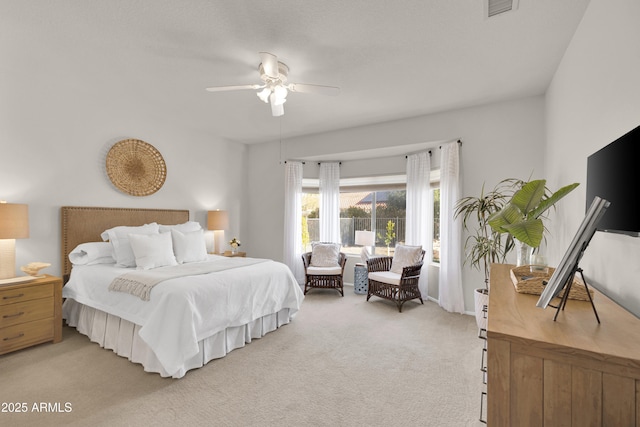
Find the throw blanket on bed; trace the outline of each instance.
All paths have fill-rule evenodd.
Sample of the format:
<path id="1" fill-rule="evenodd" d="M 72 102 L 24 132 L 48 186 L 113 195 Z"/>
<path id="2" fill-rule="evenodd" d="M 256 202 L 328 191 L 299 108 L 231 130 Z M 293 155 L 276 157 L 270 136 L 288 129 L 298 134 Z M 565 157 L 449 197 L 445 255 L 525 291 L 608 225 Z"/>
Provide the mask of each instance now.
<path id="1" fill-rule="evenodd" d="M 266 262 L 266 259 L 243 258 L 237 257 L 231 257 L 229 258 L 221 258 L 220 260 L 183 264 L 174 266 L 162 267 L 149 270 L 138 270 L 118 276 L 113 280 L 109 286 L 109 291 L 125 292 L 138 297 L 145 301 L 149 301 L 152 288 L 162 282 L 171 279 L 188 276 L 199 275 Z"/>

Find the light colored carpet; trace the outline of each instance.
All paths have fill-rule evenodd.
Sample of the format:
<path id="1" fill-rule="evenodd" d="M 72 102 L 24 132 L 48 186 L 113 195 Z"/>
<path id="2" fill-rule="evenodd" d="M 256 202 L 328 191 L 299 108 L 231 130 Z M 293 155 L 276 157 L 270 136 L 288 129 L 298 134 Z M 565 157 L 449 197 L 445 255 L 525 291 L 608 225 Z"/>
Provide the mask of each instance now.
<path id="1" fill-rule="evenodd" d="M 307 295 L 301 310 L 293 322 L 199 369 L 190 371 L 182 380 L 164 379 L 156 374 L 145 373 L 142 367 L 101 348 L 71 328 L 64 327 L 63 343 L 42 345 L 0 357 L 0 401 L 6 410 L 8 403 L 27 403 L 28 413 L 0 413 L 0 426 L 176 426 L 439 426 L 479 426 L 480 393 L 483 388 L 480 369 L 482 342 L 478 339 L 474 317 L 447 313 L 433 303 L 407 302 L 400 314 L 392 303 L 374 297 L 366 303 L 366 296 L 353 294 L 353 288 L 346 287 L 344 299 L 333 290 L 312 290 Z M 33 412 L 33 405 L 41 402 L 64 411 L 67 401 L 71 406 L 71 412 Z"/>

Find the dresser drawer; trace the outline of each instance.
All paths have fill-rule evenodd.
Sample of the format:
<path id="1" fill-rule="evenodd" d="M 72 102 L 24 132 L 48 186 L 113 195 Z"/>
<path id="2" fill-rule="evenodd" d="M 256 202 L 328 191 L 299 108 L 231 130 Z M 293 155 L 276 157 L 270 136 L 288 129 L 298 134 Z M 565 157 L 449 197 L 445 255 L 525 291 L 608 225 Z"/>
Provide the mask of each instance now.
<path id="1" fill-rule="evenodd" d="M 52 318 L 54 315 L 53 297 L 39 299 L 17 303 L 0 307 L 0 328 L 27 322 L 48 318 Z"/>
<path id="2" fill-rule="evenodd" d="M 0 306 L 49 297 L 53 297 L 54 288 L 50 284 L 41 284 L 43 285 L 26 286 L 22 286 L 18 288 L 7 289 L 5 290 L 0 289 Z"/>
<path id="3" fill-rule="evenodd" d="M 44 319 L 12 326 L 0 329 L 0 354 L 2 354 L 22 348 L 52 340 L 54 335 L 54 325 L 51 319 Z"/>

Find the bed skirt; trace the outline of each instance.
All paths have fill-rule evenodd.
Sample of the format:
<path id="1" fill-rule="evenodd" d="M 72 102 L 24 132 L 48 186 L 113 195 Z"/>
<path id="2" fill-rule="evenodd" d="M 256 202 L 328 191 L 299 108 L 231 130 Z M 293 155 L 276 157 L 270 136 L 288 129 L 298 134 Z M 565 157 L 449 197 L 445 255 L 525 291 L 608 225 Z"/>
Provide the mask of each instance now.
<path id="1" fill-rule="evenodd" d="M 181 378 L 191 369 L 200 368 L 213 359 L 221 358 L 234 349 L 243 347 L 253 339 L 261 338 L 265 335 L 290 322 L 289 308 L 285 308 L 276 313 L 270 314 L 241 326 L 228 328 L 198 342 L 200 352 L 184 362 L 180 369 L 172 375 L 165 370 L 153 351 L 138 335 L 141 326 L 107 313 L 79 303 L 72 299 L 66 299 L 63 305 L 63 317 L 69 326 L 73 327 L 103 348 L 112 350 L 119 356 L 128 358 L 131 362 L 142 364 L 145 371 L 158 373 L 163 377 Z"/>

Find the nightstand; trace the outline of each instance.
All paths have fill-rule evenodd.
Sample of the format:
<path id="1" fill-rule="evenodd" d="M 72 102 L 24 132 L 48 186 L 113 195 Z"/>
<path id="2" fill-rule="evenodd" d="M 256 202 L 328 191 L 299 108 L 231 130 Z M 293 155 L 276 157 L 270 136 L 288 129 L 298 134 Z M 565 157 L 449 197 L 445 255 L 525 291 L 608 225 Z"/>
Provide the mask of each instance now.
<path id="1" fill-rule="evenodd" d="M 246 252 L 239 252 L 233 253 L 229 250 L 221 254 L 222 255 L 226 257 L 246 257 Z"/>
<path id="2" fill-rule="evenodd" d="M 11 285 L 0 285 L 0 355 L 38 344 L 51 341 L 55 343 L 62 341 L 62 278 L 46 275 L 28 282 Z"/>

